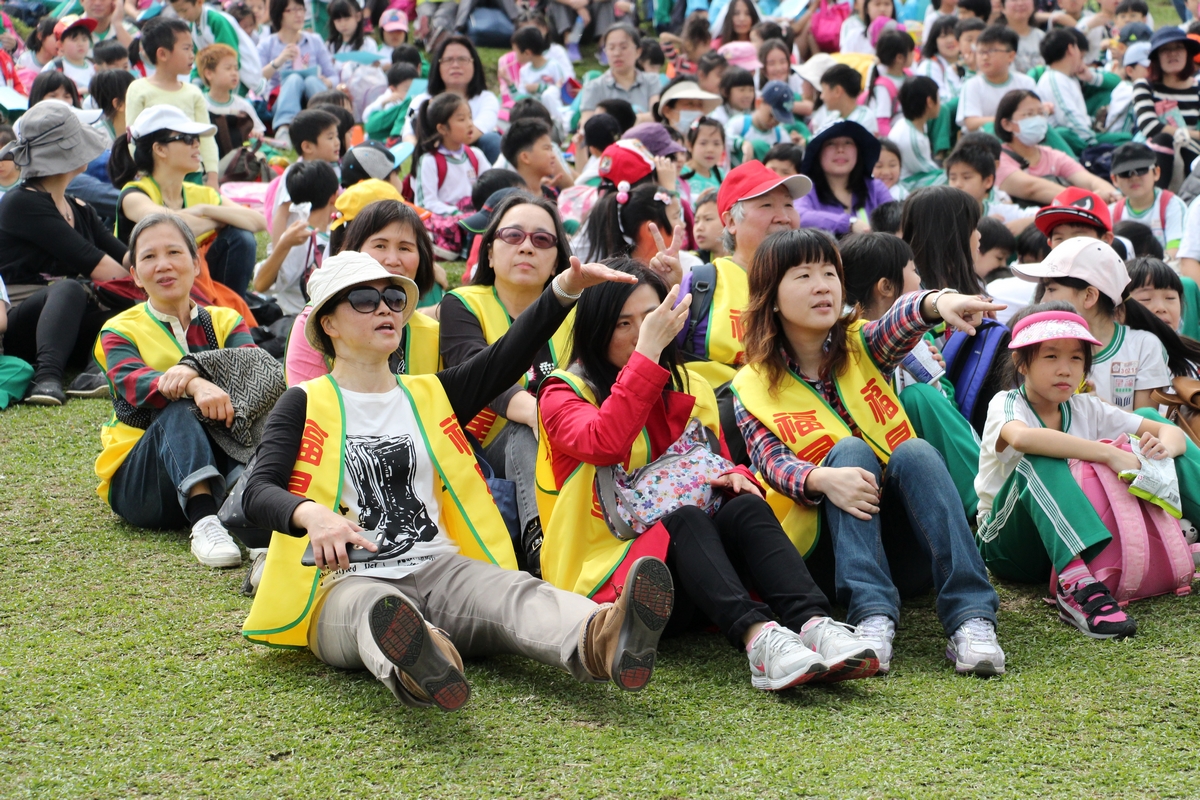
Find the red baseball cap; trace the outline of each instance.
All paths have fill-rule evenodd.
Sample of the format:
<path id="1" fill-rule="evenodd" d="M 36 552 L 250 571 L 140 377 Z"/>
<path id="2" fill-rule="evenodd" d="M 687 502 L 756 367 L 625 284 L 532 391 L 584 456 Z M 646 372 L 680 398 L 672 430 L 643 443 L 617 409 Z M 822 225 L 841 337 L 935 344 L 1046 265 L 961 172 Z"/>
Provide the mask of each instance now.
<path id="1" fill-rule="evenodd" d="M 657 168 L 653 155 L 642 142 L 634 139 L 622 139 L 609 146 L 603 151 L 599 164 L 599 175 L 615 184 L 627 182 L 631 185 L 651 174 Z"/>
<path id="2" fill-rule="evenodd" d="M 766 194 L 781 185 L 787 186 L 794 201 L 808 194 L 812 187 L 811 181 L 805 175 L 795 175 L 782 177 L 758 161 L 751 161 L 736 167 L 727 174 L 718 191 L 717 203 L 719 215 L 723 216 L 737 202 Z"/>
<path id="3" fill-rule="evenodd" d="M 54 28 L 54 36 L 60 40 L 67 31 L 74 28 L 83 27 L 90 33 L 94 32 L 98 24 L 96 20 L 94 20 L 76 15 L 67 15 L 60 19 L 56 24 Z"/>
<path id="4" fill-rule="evenodd" d="M 1102 228 L 1106 232 L 1112 232 L 1111 215 L 1108 206 L 1098 194 L 1082 188 L 1072 187 L 1066 189 L 1054 198 L 1051 204 L 1040 209 L 1035 216 L 1035 226 L 1048 238 L 1054 228 L 1063 224 L 1078 224 Z"/>

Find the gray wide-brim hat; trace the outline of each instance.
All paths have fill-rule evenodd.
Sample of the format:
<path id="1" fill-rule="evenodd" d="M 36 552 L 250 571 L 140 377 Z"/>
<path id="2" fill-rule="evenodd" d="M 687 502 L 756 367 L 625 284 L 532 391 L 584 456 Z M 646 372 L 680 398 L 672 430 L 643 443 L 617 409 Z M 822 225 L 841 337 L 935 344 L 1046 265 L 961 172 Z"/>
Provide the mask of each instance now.
<path id="1" fill-rule="evenodd" d="M 0 159 L 11 155 L 14 165 L 20 168 L 23 179 L 67 173 L 86 165 L 104 152 L 112 143 L 106 133 L 84 125 L 66 102 L 48 99 L 37 103 L 22 116 L 17 139 L 0 149 Z"/>

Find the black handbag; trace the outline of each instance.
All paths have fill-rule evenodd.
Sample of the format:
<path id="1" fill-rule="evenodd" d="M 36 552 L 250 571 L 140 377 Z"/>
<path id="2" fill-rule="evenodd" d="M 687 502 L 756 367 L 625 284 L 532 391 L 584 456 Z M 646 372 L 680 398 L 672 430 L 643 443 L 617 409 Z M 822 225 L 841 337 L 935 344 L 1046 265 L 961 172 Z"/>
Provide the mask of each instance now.
<path id="1" fill-rule="evenodd" d="M 257 454 L 255 454 L 247 464 L 237 482 L 228 494 L 218 513 L 218 517 L 223 526 L 248 549 L 269 547 L 272 531 L 264 529 L 249 520 L 244 511 L 242 502 L 244 490 L 248 482 L 249 477 L 256 464 Z"/>

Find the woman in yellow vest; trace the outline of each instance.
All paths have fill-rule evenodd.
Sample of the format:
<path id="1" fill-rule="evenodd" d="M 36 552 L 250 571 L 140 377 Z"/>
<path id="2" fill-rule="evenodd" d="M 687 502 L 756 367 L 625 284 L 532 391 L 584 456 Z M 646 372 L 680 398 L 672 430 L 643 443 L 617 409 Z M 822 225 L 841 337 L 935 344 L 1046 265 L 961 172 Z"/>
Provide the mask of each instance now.
<path id="1" fill-rule="evenodd" d="M 583 288 L 620 275 L 596 264 L 574 266 L 555 280 L 502 339 L 463 364 L 428 376 L 395 375 L 388 366 L 405 322 L 418 305 L 417 288 L 410 279 L 392 274 L 363 253 L 346 251 L 328 259 L 309 282 L 313 308 L 305 329 L 310 343 L 334 361 L 331 373 L 287 390 L 272 413 L 243 495 L 243 511 L 260 526 L 274 530 L 260 586 L 242 633 L 253 642 L 282 647 L 308 647 L 321 661 L 342 669 L 368 669 L 404 703 L 458 710 L 470 697 L 459 656 L 514 652 L 563 669 L 582 681 L 611 680 L 625 690 L 639 690 L 651 678 L 657 642 L 674 603 L 670 573 L 660 560 L 646 558 L 635 564 L 619 602 L 600 605 L 518 571 L 508 531 L 494 503 L 463 428 L 490 398 L 517 379 L 542 343 L 559 327 Z M 301 565 L 307 545 L 315 566 Z"/>
<path id="2" fill-rule="evenodd" d="M 255 233 L 266 230 L 266 221 L 262 214 L 226 200 L 214 188 L 186 181 L 187 176 L 200 170 L 199 137 L 215 133 L 215 126 L 195 122 L 174 106 L 160 105 L 145 110 L 114 144 L 109 164 L 109 173 L 120 192 L 117 204 L 116 236 L 127 242 L 132 227 L 145 216 L 167 209 L 180 215 L 205 250 L 204 257 L 212 279 L 244 299 L 253 271 L 256 254 Z M 225 306 L 224 297 L 211 297 Z"/>
<path id="3" fill-rule="evenodd" d="M 555 203 L 518 192 L 505 198 L 496 208 L 479 246 L 479 259 L 471 285 L 453 290 L 442 301 L 440 337 L 442 359 L 447 368 L 460 364 L 500 338 L 527 308 L 531 307 L 554 277 L 570 267 L 571 251 Z M 569 349 L 571 326 L 569 320 L 542 344 L 518 380 L 497 395 L 465 428 L 484 446 L 484 455 L 498 476 L 515 482 L 522 537 L 521 565 L 540 575 L 535 556 L 542 537 L 534 485 L 537 448 L 537 388 L 547 375 L 563 363 Z"/>
<path id="4" fill-rule="evenodd" d="M 768 500 L 819 582 L 833 586 L 837 600 L 862 636 L 878 643 L 882 671 L 888 670 L 901 596 L 935 588 L 938 614 L 949 640 L 946 653 L 960 671 L 992 676 L 1004 672 L 1004 655 L 994 634 L 998 598 L 988 579 L 945 462 L 933 447 L 917 437 L 888 380 L 899 362 L 934 324 L 942 321 L 973 334 L 972 322 L 999 306 L 949 290 L 904 294 L 880 320 L 865 323 L 843 309 L 845 293 L 841 258 L 834 240 L 821 230 L 803 229 L 771 236 L 759 247 L 749 272 L 751 301 L 746 313 L 746 366 L 733 381 L 739 423 L 755 466 L 769 487 Z"/>
<path id="5" fill-rule="evenodd" d="M 400 201 L 398 193 L 390 184 L 370 178 L 355 185 L 337 198 L 338 217 L 330 240 L 331 254 L 347 250 L 363 252 L 381 264 L 388 272 L 413 280 L 422 294 L 434 286 L 434 259 L 432 245 L 427 231 L 413 208 Z M 418 313 L 411 316 L 401 333 L 401 343 L 389 360 L 393 373 L 414 375 L 435 373 L 441 367 L 438 322 L 427 315 Z M 286 369 L 289 387 L 329 372 L 328 361 L 308 343 L 303 331 L 312 308 L 310 304 L 295 318 L 287 344 Z M 380 194 L 395 194 L 396 199 L 376 199 Z"/>
<path id="6" fill-rule="evenodd" d="M 554 372 L 544 383 L 538 399 L 544 434 L 540 439 L 538 496 L 546 527 L 542 555 L 543 573 L 552 584 L 600 600 L 610 600 L 626 584 L 629 565 L 648 555 L 664 559 L 692 605 L 721 629 L 733 646 L 748 652 L 753 686 L 773 692 L 811 681 L 833 681 L 871 676 L 879 665 L 874 651 L 847 626 L 831 620 L 829 602 L 810 577 L 803 558 L 789 542 L 749 471 L 726 461 L 727 470 L 710 483 L 725 494 L 714 515 L 692 504 L 676 508 L 632 541 L 619 539 L 609 530 L 612 522 L 594 489 L 601 471 L 619 464 L 631 471 L 661 457 L 668 448 L 701 424 L 711 433 L 710 441 L 721 441 L 715 396 L 704 379 L 679 366 L 674 339 L 687 318 L 690 296 L 676 306 L 679 288 L 669 289 L 657 273 L 626 257 L 606 262 L 638 279 L 637 285 L 610 283 L 587 290 L 578 304 L 570 369 Z M 693 615 L 679 612 L 673 627 L 686 627 Z M 761 601 L 751 597 L 750 585 L 763 597 Z"/>
<path id="7" fill-rule="evenodd" d="M 255 346 L 247 326 L 236 312 L 219 306 L 199 307 L 189 296 L 199 268 L 197 246 L 189 228 L 177 215 L 162 213 L 146 216 L 130 234 L 131 273 L 135 283 L 146 291 L 149 299 L 111 318 L 101 330 L 94 348 L 94 358 L 106 375 L 113 395 L 113 415 L 101 430 L 102 451 L 95 463 L 99 493 L 124 520 L 138 527 L 175 529 L 191 527 L 191 552 L 208 567 L 236 567 L 242 562 L 241 552 L 217 517 L 218 501 L 225 493 L 227 477 L 241 467 L 215 445 L 189 403 L 175 402 L 190 397 L 207 419 L 233 424 L 233 407 L 228 393 L 178 361 L 186 354 L 224 348 Z"/>

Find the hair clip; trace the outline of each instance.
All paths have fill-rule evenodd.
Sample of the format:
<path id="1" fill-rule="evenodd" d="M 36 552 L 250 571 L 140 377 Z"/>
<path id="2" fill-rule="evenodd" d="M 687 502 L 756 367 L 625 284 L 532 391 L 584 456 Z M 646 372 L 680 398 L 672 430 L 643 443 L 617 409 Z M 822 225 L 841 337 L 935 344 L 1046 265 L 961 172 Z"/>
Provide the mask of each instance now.
<path id="1" fill-rule="evenodd" d="M 673 198 L 672 194 L 665 190 L 659 190 L 654 194 L 653 199 L 665 205 L 669 205 Z"/>
<path id="2" fill-rule="evenodd" d="M 630 185 L 628 181 L 621 181 L 617 186 L 618 192 L 616 198 L 619 205 L 623 205 L 628 202 L 629 198 Z"/>

